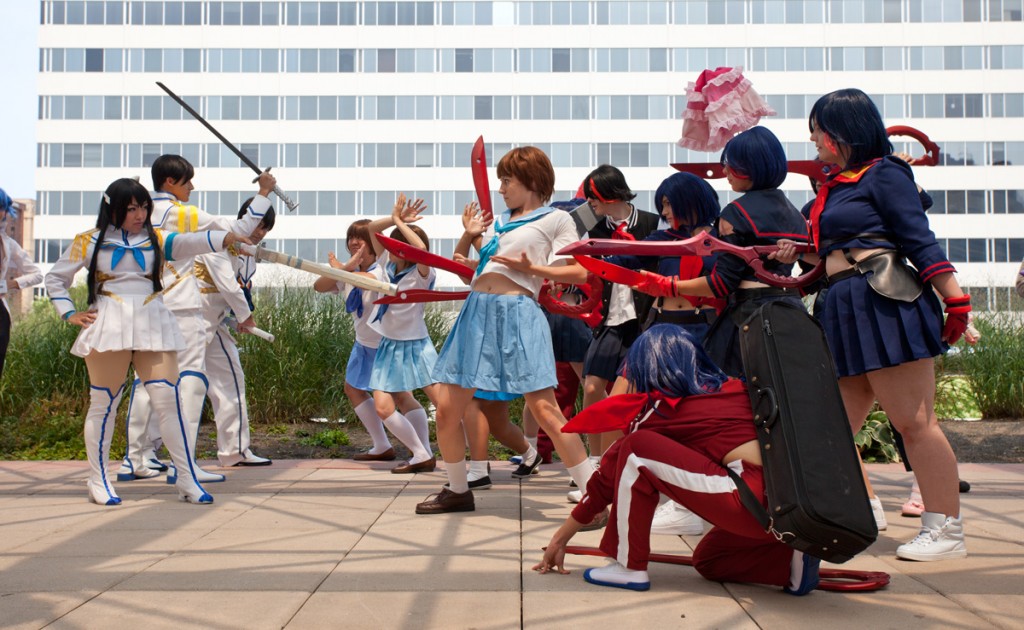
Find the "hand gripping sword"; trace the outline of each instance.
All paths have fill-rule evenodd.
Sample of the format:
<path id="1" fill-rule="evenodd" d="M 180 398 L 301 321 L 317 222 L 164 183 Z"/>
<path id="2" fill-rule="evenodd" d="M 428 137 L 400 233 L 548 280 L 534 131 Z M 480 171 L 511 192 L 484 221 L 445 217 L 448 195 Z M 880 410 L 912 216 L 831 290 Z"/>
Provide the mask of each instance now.
<path id="1" fill-rule="evenodd" d="M 250 167 L 257 175 L 262 174 L 262 170 L 239 149 L 234 145 L 189 105 L 161 82 L 155 83 L 194 118 L 209 130 L 246 165 Z M 291 199 L 280 187 L 275 185 L 273 191 L 291 211 L 295 211 L 299 204 Z"/>

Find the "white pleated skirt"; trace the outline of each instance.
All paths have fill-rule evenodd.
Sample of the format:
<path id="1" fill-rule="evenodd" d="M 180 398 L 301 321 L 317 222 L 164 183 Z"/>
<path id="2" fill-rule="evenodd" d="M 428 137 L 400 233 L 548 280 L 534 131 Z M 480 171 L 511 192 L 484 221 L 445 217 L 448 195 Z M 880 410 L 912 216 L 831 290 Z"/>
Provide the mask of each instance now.
<path id="1" fill-rule="evenodd" d="M 176 318 L 159 297 L 146 302 L 147 296 L 107 296 L 99 295 L 95 304 L 97 316 L 93 324 L 81 331 L 71 349 L 71 353 L 82 358 L 93 352 L 102 352 L 126 350 L 157 351 L 181 351 L 185 349 L 185 341 L 180 331 Z"/>

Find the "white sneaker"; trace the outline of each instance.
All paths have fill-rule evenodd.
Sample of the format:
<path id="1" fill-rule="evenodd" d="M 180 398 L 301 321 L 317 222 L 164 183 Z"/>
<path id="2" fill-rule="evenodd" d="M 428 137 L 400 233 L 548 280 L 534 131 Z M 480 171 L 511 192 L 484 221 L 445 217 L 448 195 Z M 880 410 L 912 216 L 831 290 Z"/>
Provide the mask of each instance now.
<path id="1" fill-rule="evenodd" d="M 657 508 L 654 514 L 654 518 L 651 525 L 651 534 L 670 535 L 699 535 L 703 533 L 704 521 L 694 513 L 673 501 L 668 501 Z"/>
<path id="2" fill-rule="evenodd" d="M 638 591 L 646 591 L 650 589 L 650 580 L 647 572 L 631 570 L 621 565 L 616 560 L 603 567 L 587 569 L 584 573 L 584 579 L 589 583 Z"/>
<path id="3" fill-rule="evenodd" d="M 964 541 L 962 522 L 961 518 L 948 517 L 942 514 L 925 511 L 922 515 L 922 527 L 917 537 L 910 542 L 899 546 L 896 553 L 897 557 L 908 560 L 923 561 L 933 561 L 966 557 L 967 553 Z"/>
<path id="4" fill-rule="evenodd" d="M 882 504 L 879 498 L 877 496 L 870 499 L 870 503 L 875 522 L 878 530 L 883 531 L 887 529 L 887 522 Z"/>
<path id="5" fill-rule="evenodd" d="M 578 490 L 572 490 L 567 493 L 567 500 L 571 503 L 577 504 L 581 502 L 583 497 L 582 491 Z"/>

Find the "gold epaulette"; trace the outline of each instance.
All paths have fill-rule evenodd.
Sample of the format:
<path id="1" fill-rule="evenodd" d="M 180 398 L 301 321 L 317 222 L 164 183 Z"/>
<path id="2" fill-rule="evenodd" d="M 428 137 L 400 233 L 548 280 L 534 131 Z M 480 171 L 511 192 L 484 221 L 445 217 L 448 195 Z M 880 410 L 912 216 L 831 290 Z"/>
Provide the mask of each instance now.
<path id="1" fill-rule="evenodd" d="M 71 248 L 70 259 L 73 262 L 78 262 L 85 259 L 89 245 L 94 242 L 95 238 L 99 231 L 98 228 L 76 235 Z"/>
<path id="2" fill-rule="evenodd" d="M 175 231 L 185 233 L 196 232 L 198 228 L 198 207 L 191 205 L 187 206 L 178 202 L 173 202 L 177 209 L 177 221 Z"/>

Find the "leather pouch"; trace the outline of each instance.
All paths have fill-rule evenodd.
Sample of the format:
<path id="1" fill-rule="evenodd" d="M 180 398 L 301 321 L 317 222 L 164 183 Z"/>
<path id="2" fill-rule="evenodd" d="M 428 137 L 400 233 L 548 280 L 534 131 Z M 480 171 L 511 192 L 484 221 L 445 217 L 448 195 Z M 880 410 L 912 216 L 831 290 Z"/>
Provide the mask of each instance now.
<path id="1" fill-rule="evenodd" d="M 913 302 L 923 293 L 923 284 L 916 273 L 895 250 L 885 250 L 858 261 L 855 266 L 860 273 L 865 275 L 869 286 L 877 293 L 888 298 L 905 302 Z"/>

